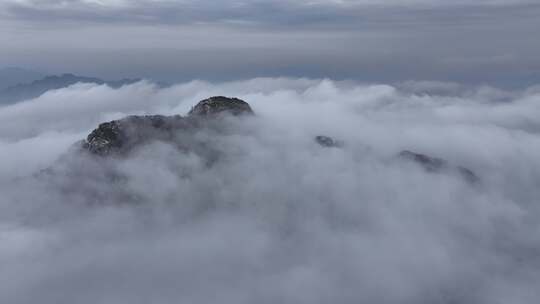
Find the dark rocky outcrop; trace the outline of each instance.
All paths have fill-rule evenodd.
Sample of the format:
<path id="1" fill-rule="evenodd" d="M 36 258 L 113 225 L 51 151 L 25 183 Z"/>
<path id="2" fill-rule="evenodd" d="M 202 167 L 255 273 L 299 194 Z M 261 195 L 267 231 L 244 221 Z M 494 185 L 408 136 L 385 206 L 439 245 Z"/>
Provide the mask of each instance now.
<path id="1" fill-rule="evenodd" d="M 328 136 L 319 135 L 314 138 L 314 139 L 320 146 L 330 148 L 334 147 L 337 148 L 343 147 L 343 143 L 341 141 L 335 140 L 332 138 Z"/>
<path id="2" fill-rule="evenodd" d="M 114 154 L 115 155 L 122 155 L 128 153 L 134 148 L 143 144 L 154 141 L 160 141 L 173 144 L 181 149 L 192 150 L 193 143 L 188 140 L 189 136 L 182 136 L 183 133 L 193 133 L 198 129 L 204 126 L 208 123 L 200 118 L 210 116 L 215 117 L 216 114 L 230 114 L 234 115 L 247 114 L 254 114 L 248 103 L 237 98 L 213 97 L 198 103 L 189 113 L 188 117 L 183 117 L 179 115 L 169 116 L 158 115 L 146 116 L 130 116 L 123 119 L 113 121 L 100 124 L 97 129 L 93 130 L 82 144 L 83 149 L 93 154 L 102 156 Z"/>
<path id="3" fill-rule="evenodd" d="M 249 114 L 253 114 L 253 111 L 248 103 L 240 99 L 236 98 L 230 98 L 222 96 L 216 96 L 200 101 L 196 106 L 192 108 L 188 114 L 190 116 L 205 116 L 214 115 L 225 112 L 234 115 Z"/>
<path id="4" fill-rule="evenodd" d="M 405 150 L 399 153 L 399 157 L 403 159 L 411 161 L 419 165 L 424 169 L 429 172 L 453 172 L 457 173 L 467 181 L 471 183 L 475 183 L 479 181 L 479 179 L 475 173 L 469 169 L 459 166 L 455 166 L 451 165 L 446 161 L 439 158 L 433 157 L 426 155 Z"/>
<path id="5" fill-rule="evenodd" d="M 173 131 L 188 127 L 188 122 L 180 116 L 170 116 L 154 115 L 152 116 L 130 116 L 123 119 L 100 124 L 96 129 L 91 132 L 83 143 L 83 148 L 93 154 L 100 155 L 107 155 L 113 153 L 125 154 L 137 145 L 154 140 L 171 141 L 173 137 Z"/>

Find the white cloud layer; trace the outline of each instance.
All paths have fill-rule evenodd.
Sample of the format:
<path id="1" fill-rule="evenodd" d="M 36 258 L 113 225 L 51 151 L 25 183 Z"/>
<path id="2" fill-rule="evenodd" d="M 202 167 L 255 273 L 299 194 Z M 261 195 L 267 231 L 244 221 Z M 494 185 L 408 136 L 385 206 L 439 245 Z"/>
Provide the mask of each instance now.
<path id="1" fill-rule="evenodd" d="M 540 296 L 539 224 L 540 170 L 540 91 L 535 87 L 522 91 L 507 92 L 490 88 L 468 88 L 437 82 L 408 82 L 397 87 L 310 79 L 264 78 L 219 84 L 196 81 L 161 89 L 145 81 L 116 90 L 104 86 L 80 85 L 49 92 L 34 100 L 0 108 L 0 302 L 5 303 L 134 303 L 361 303 L 535 303 Z M 208 169 L 197 155 L 180 153 L 164 143 L 149 145 L 127 159 L 98 162 L 79 158 L 77 179 L 60 177 L 41 179 L 31 176 L 52 164 L 99 123 L 131 114 L 185 114 L 194 103 L 211 95 L 237 96 L 249 102 L 258 116 L 230 121 L 230 130 L 219 136 L 203 130 L 195 136 L 210 143 L 227 157 Z M 481 179 L 480 185 L 470 185 L 456 176 L 428 173 L 395 157 L 403 149 L 426 153 L 472 169 Z M 128 178 L 124 183 L 113 185 L 99 178 L 101 165 L 114 167 Z M 344 142 L 343 149 L 323 149 L 313 142 L 314 135 L 329 135 Z M 126 193 L 140 201 L 137 205 L 114 204 L 115 200 Z M 87 204 L 102 197 L 99 207 Z"/>

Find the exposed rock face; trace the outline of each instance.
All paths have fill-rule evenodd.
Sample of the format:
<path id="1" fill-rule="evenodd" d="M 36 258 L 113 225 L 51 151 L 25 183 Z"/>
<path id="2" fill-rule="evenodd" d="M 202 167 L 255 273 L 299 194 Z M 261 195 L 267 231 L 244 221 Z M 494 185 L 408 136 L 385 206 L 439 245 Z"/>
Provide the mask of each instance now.
<path id="1" fill-rule="evenodd" d="M 171 116 L 156 115 L 150 116 L 130 116 L 122 119 L 100 124 L 87 138 L 82 144 L 83 149 L 93 154 L 102 156 L 114 154 L 125 154 L 131 151 L 135 147 L 148 142 L 155 141 L 161 141 L 171 143 L 181 149 L 191 150 L 192 142 L 187 141 L 184 136 L 180 141 L 179 134 L 185 131 L 193 133 L 194 129 L 201 127 L 201 117 L 210 116 L 214 116 L 219 113 L 228 113 L 233 115 L 248 114 L 254 114 L 248 103 L 239 99 L 222 97 L 212 97 L 198 103 L 189 113 L 189 117 L 183 117 L 179 115 Z"/>
<path id="2" fill-rule="evenodd" d="M 459 166 L 453 166 L 443 159 L 432 157 L 426 155 L 413 152 L 406 150 L 399 153 L 399 157 L 408 160 L 412 161 L 418 164 L 423 167 L 426 171 L 431 172 L 444 172 L 442 171 L 452 172 L 452 171 L 456 172 L 460 175 L 467 181 L 473 183 L 478 182 L 479 179 L 474 172 L 469 169 Z"/>
<path id="3" fill-rule="evenodd" d="M 205 116 L 214 115 L 225 112 L 233 115 L 250 114 L 254 114 L 249 104 L 242 100 L 235 98 L 231 98 L 220 96 L 215 96 L 199 102 L 196 106 L 191 109 L 188 115 L 193 116 Z"/>
<path id="4" fill-rule="evenodd" d="M 340 141 L 334 140 L 333 138 L 326 136 L 320 135 L 315 137 L 315 140 L 320 146 L 330 148 L 334 147 L 338 148 L 343 146 L 343 143 Z"/>
<path id="5" fill-rule="evenodd" d="M 101 155 L 107 155 L 113 153 L 118 153 L 122 154 L 128 152 L 135 146 L 151 140 L 155 140 L 170 141 L 173 136 L 173 131 L 183 128 L 187 128 L 189 124 L 185 119 L 180 116 L 169 116 L 156 115 L 152 116 L 130 116 L 123 119 L 100 124 L 87 138 L 83 144 L 83 148 L 94 154 Z"/>

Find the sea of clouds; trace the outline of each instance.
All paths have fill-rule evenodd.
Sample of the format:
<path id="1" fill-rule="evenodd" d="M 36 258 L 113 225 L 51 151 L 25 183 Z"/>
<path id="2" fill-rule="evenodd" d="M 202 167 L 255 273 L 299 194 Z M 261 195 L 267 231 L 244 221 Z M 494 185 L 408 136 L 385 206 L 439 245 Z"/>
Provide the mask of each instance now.
<path id="1" fill-rule="evenodd" d="M 218 84 L 196 81 L 163 88 L 144 81 L 118 89 L 84 83 L 46 93 L 38 98 L 0 108 L 0 303 L 26 304 L 99 303 L 350 303 L 537 303 L 540 294 L 540 87 L 517 91 L 426 81 L 386 85 L 312 79 L 262 78 Z M 228 119 L 227 132 L 201 131 L 194 135 L 225 155 L 210 167 L 198 154 L 181 152 L 164 143 L 148 144 L 127 158 L 102 160 L 88 159 L 69 160 L 73 146 L 100 123 L 133 114 L 185 114 L 200 100 L 217 94 L 241 98 L 251 105 L 257 116 Z M 395 156 L 405 149 L 441 158 L 474 171 L 481 181 L 473 185 L 454 175 L 430 173 Z M 322 148 L 312 138 L 323 134 L 344 142 L 343 148 Z M 77 175 L 53 176 L 38 173 L 52 166 L 77 168 Z M 100 176 L 102 167 L 113 168 L 128 178 L 118 184 Z M 137 198 L 134 204 L 120 203 L 124 197 Z"/>

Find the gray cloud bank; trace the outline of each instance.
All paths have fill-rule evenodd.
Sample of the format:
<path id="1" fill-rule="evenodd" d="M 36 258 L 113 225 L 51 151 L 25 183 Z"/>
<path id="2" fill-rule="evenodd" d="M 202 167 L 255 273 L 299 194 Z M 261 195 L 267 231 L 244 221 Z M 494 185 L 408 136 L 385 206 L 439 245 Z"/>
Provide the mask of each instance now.
<path id="1" fill-rule="evenodd" d="M 387 83 L 398 81 L 426 79 L 524 88 L 540 81 L 540 43 L 536 38 L 539 25 L 540 6 L 537 1 L 297 1 L 291 0 L 259 1 L 3 1 L 0 6 L 0 66 L 22 66 L 55 73 L 72 72 L 83 75 L 94 75 L 103 78 L 146 77 L 166 81 L 187 81 L 193 79 L 218 81 L 278 76 L 347 79 Z"/>
<path id="2" fill-rule="evenodd" d="M 437 14 L 438 11 L 445 12 L 459 10 L 462 14 L 454 14 L 455 17 L 470 19 L 479 9 L 486 13 L 503 10 L 508 12 L 517 8 L 528 8 L 538 6 L 537 1 L 522 0 L 508 1 L 489 0 L 481 1 L 460 1 L 420 0 L 403 1 L 393 0 L 374 1 L 350 0 L 335 1 L 321 0 L 316 1 L 296 0 L 278 0 L 218 1 L 208 2 L 196 0 L 180 1 L 125 0 L 109 1 L 87 0 L 52 0 L 48 1 L 20 0 L 7 0 L 0 6 L 7 17 L 27 20 L 33 22 L 45 20 L 70 20 L 80 22 L 120 22 L 180 24 L 205 23 L 217 23 L 247 25 L 264 25 L 287 26 L 307 24 L 347 25 L 356 24 L 370 24 L 356 17 L 367 17 L 371 14 L 376 13 L 366 21 L 373 21 L 379 19 L 387 21 L 398 20 L 413 22 L 423 21 L 397 13 L 402 10 L 415 14 L 422 10 Z"/>
<path id="3" fill-rule="evenodd" d="M 440 82 L 404 83 L 399 86 L 357 84 L 353 82 L 282 78 L 263 78 L 218 84 L 194 81 L 162 89 L 146 81 L 116 89 L 85 84 L 49 92 L 36 99 L 0 108 L 0 302 L 5 303 L 240 303 L 536 303 L 539 295 L 537 287 L 540 282 L 539 240 L 540 152 L 540 90 L 535 86 L 522 91 L 503 91 L 487 87 L 467 88 Z M 129 158 L 98 162 L 91 159 L 64 159 L 69 147 L 101 122 L 133 114 L 185 114 L 197 101 L 213 95 L 237 96 L 249 102 L 258 115 L 254 117 L 227 120 L 227 129 L 219 134 L 203 130 L 193 136 L 226 156 L 209 168 L 197 154 L 184 154 L 163 143 L 148 144 Z M 481 185 L 471 185 L 454 176 L 431 174 L 393 157 L 403 148 L 424 152 L 473 169 L 482 179 Z M 59 159 L 64 157 L 63 168 L 81 173 L 76 179 L 60 176 L 41 179 L 32 175 Z M 317 134 L 330 135 L 345 142 L 342 149 L 321 148 L 312 141 Z M 114 185 L 100 178 L 101 166 L 118 169 L 127 179 Z M 124 194 L 137 198 L 138 204 L 117 204 Z"/>

